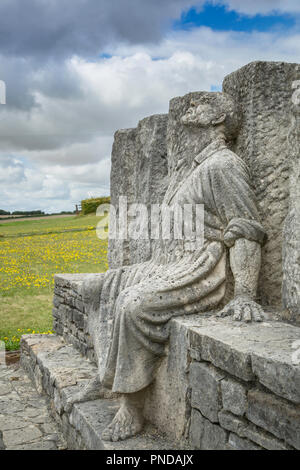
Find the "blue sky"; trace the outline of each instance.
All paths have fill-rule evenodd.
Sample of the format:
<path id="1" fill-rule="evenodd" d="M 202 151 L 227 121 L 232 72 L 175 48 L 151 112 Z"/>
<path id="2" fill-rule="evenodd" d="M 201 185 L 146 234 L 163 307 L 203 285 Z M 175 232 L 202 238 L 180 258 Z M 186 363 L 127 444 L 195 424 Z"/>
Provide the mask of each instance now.
<path id="1" fill-rule="evenodd" d="M 264 32 L 272 30 L 281 31 L 283 33 L 288 29 L 295 27 L 297 23 L 297 18 L 295 14 L 289 13 L 284 14 L 279 11 L 267 14 L 257 14 L 252 16 L 239 13 L 233 10 L 228 10 L 225 5 L 213 5 L 207 2 L 201 9 L 191 8 L 187 11 L 182 13 L 180 19 L 174 21 L 173 26 L 174 29 L 182 29 L 186 30 L 199 27 L 204 26 L 220 31 L 237 31 L 250 32 L 257 31 Z"/>
<path id="2" fill-rule="evenodd" d="M 114 133 L 117 129 L 136 126 L 139 120 L 148 115 L 167 112 L 169 99 L 193 91 L 205 90 L 212 91 L 220 90 L 224 77 L 245 64 L 258 60 L 300 62 L 300 0 L 109 0 L 53 0 L 46 2 L 39 0 L 26 0 L 28 8 L 24 9 L 24 0 L 10 0 L 0 3 L 0 80 L 5 80 L 7 91 L 7 104 L 0 106 L 0 209 L 13 210 L 43 210 L 49 212 L 73 209 L 80 200 L 90 196 L 109 194 L 110 156 Z M 22 23 L 16 15 L 15 11 L 22 11 Z"/>

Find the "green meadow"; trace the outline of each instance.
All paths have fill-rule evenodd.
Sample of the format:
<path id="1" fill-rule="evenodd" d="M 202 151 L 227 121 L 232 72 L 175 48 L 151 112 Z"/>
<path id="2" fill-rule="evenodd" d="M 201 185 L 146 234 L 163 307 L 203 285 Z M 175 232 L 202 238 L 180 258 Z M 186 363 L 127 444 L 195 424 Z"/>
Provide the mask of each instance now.
<path id="1" fill-rule="evenodd" d="M 96 226 L 100 219 L 94 215 L 83 216 L 51 217 L 34 220 L 0 222 L 0 340 L 5 342 L 6 349 L 11 350 L 18 349 L 21 335 L 25 333 L 37 333 L 52 334 L 52 302 L 55 273 L 69 273 L 102 272 L 107 269 L 107 242 L 96 237 Z"/>

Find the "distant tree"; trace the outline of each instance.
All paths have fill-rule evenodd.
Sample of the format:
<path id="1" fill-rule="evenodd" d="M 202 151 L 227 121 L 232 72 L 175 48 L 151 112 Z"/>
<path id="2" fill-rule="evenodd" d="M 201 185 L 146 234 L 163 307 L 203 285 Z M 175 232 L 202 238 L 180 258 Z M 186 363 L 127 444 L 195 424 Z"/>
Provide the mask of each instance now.
<path id="1" fill-rule="evenodd" d="M 46 214 L 42 211 L 40 210 L 36 210 L 34 211 L 15 211 L 11 214 L 13 215 L 17 215 L 30 216 L 38 215 L 42 215 Z"/>

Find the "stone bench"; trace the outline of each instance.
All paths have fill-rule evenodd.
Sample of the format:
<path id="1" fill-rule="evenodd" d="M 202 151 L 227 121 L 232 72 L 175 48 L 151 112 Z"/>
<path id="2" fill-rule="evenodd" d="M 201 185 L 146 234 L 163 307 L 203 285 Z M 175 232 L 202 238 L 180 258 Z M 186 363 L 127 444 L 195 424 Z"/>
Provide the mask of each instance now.
<path id="1" fill-rule="evenodd" d="M 187 439 L 193 448 L 208 449 L 226 449 L 230 448 L 245 449 L 279 449 L 300 448 L 300 366 L 297 354 L 300 342 L 300 328 L 274 320 L 256 324 L 239 323 L 228 319 L 217 319 L 213 314 L 205 315 L 201 314 L 177 318 L 171 321 L 168 355 L 163 359 L 158 371 L 156 380 L 150 388 L 146 401 L 145 414 L 147 420 L 169 436 L 179 441 Z M 89 333 L 87 329 L 87 314 L 82 301 L 83 292 L 82 287 L 87 275 L 62 274 L 56 276 L 54 303 L 54 328 L 83 355 L 94 361 L 94 355 Z M 101 275 L 89 275 L 91 281 Z"/>

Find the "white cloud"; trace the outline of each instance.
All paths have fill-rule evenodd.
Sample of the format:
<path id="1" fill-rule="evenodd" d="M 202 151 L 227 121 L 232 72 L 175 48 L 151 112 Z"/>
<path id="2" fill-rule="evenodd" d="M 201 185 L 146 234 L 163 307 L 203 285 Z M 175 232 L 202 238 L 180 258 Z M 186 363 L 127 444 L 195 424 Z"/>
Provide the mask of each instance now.
<path id="1" fill-rule="evenodd" d="M 114 57 L 91 62 L 81 57 L 74 57 L 63 65 L 68 71 L 68 80 L 76 82 L 77 94 L 64 98 L 62 94 L 49 95 L 43 80 L 47 80 L 47 74 L 39 74 L 39 80 L 33 79 L 33 90 L 37 105 L 28 111 L 2 107 L 0 115 L 0 150 L 3 156 L 0 189 L 0 209 L 40 209 L 51 211 L 73 209 L 75 203 L 91 194 L 96 195 L 108 194 L 109 188 L 110 151 L 114 132 L 119 128 L 135 126 L 139 119 L 151 114 L 167 112 L 169 98 L 198 90 L 210 90 L 212 86 L 220 85 L 225 75 L 253 60 L 272 60 L 298 62 L 300 54 L 300 34 L 293 32 L 284 36 L 276 32 L 264 33 L 217 32 L 205 27 L 187 31 L 172 32 L 157 45 L 120 45 L 108 51 Z M 4 162 L 4 155 L 9 154 L 14 156 Z"/>
<path id="2" fill-rule="evenodd" d="M 300 5 L 299 0 L 253 0 L 249 1 L 241 0 L 213 0 L 215 4 L 221 3 L 222 4 L 226 4 L 229 8 L 238 12 L 251 15 L 262 14 L 269 14 L 274 12 L 287 13 L 300 13 Z"/>

